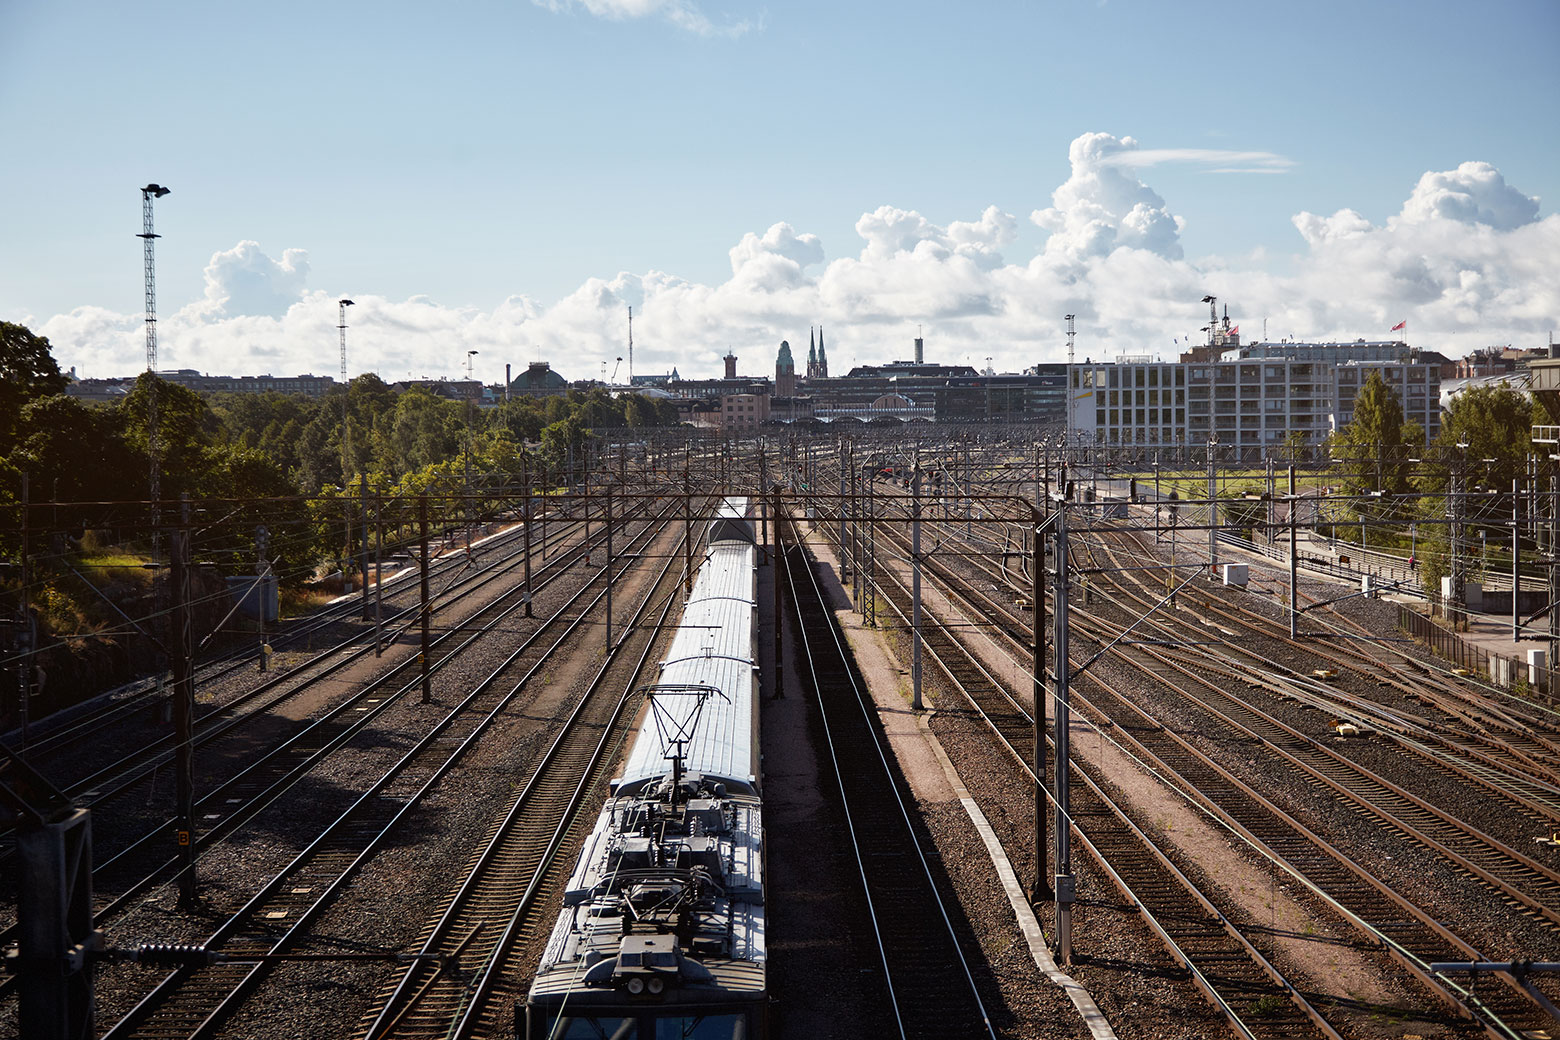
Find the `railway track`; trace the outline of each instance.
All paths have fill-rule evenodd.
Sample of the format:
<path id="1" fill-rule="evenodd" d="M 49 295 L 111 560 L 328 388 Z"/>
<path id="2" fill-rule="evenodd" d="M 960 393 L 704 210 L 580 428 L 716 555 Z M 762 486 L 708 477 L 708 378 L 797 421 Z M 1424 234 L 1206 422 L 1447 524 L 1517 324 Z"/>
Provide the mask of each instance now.
<path id="1" fill-rule="evenodd" d="M 576 647 L 583 633 L 588 633 L 605 598 L 605 588 L 588 588 L 576 594 L 577 603 L 545 620 L 506 660 L 463 698 L 347 811 L 209 938 L 204 946 L 221 951 L 224 961 L 213 965 L 184 967 L 163 980 L 106 1036 L 111 1037 L 210 1037 L 254 989 L 265 973 L 265 965 L 244 959 L 281 953 L 306 941 L 311 924 L 437 785 L 493 726 L 503 722 L 553 656 Z"/>
<path id="2" fill-rule="evenodd" d="M 213 713 L 196 729 L 195 742 L 210 770 L 213 763 L 232 762 L 237 768 L 210 788 L 195 806 L 202 823 L 195 837 L 197 855 L 212 847 L 279 797 L 295 782 L 404 697 L 410 687 L 396 687 L 397 681 L 419 668 L 414 656 L 395 664 L 370 681 L 337 699 L 324 713 L 297 717 L 290 702 L 373 651 L 372 646 L 349 646 L 321 656 L 319 667 L 294 670 L 272 690 L 272 696 L 245 714 Z M 109 918 L 130 901 L 168 877 L 179 861 L 170 843 L 175 821 L 165 817 L 141 832 L 102 829 L 93 879 L 100 921 Z M 170 737 L 70 787 L 67 793 L 99 813 L 117 806 L 132 806 L 118 814 L 127 821 L 142 815 L 171 767 Z M 518 589 L 512 587 L 433 640 L 430 672 L 441 670 L 463 650 L 513 617 L 523 606 Z M 541 588 L 561 579 L 585 548 L 581 547 L 556 557 L 538 576 Z M 506 578 L 506 570 L 487 572 L 466 593 Z M 15 940 L 13 929 L 0 930 L 0 944 Z M 0 982 L 0 995 L 8 991 L 12 978 Z M 15 852 L 8 846 L 0 863 Z M 446 609 L 459 599 L 445 601 Z"/>
<path id="3" fill-rule="evenodd" d="M 1492 992 L 1473 994 L 1452 980 L 1431 977 L 1428 966 L 1434 960 L 1481 959 L 1478 953 L 1425 912 L 1334 851 L 1329 844 L 1160 724 L 1154 717 L 1095 674 L 1088 684 L 1088 698 L 1074 704 L 1090 714 L 1093 725 L 1109 727 L 1111 742 L 1128 748 L 1136 758 L 1156 764 L 1160 775 L 1221 818 L 1224 823 L 1329 902 L 1341 918 L 1364 931 L 1366 940 L 1383 946 L 1438 998 L 1485 1023 L 1492 1036 L 1511 1036 L 1510 1028 L 1540 1028 L 1547 1020 L 1532 998 L 1509 978 Z M 951 671 L 1022 764 L 1021 748 L 1031 739 L 1032 725 L 1022 706 L 1011 695 L 994 702 L 990 692 L 1001 685 L 945 631 L 940 630 L 942 654 L 931 637 L 934 654 L 953 656 Z M 1164 675 L 1163 650 L 1123 646 L 1114 651 L 1141 673 Z M 1199 701 L 1215 698 L 1240 703 L 1203 678 Z M 989 616 L 1007 609 L 988 599 L 972 612 Z M 1003 632 L 1016 656 L 1025 650 L 1011 631 Z M 970 593 L 947 588 L 945 592 L 974 606 Z M 1227 688 L 1240 673 L 1229 671 L 1221 676 Z M 1118 701 L 1129 710 L 1104 710 L 1110 701 Z"/>
<path id="4" fill-rule="evenodd" d="M 1169 855 L 1131 820 L 1130 815 L 1075 765 L 1072 812 L 1076 835 L 1177 961 L 1190 973 L 1194 983 L 1225 1016 L 1238 1035 L 1250 1037 L 1338 1037 L 1308 997 L 1276 968 L 1175 864 Z M 927 652 L 1032 783 L 1037 783 L 1028 754 L 1035 727 L 1029 710 L 940 622 L 923 622 L 923 638 Z M 908 592 L 889 574 L 877 587 L 906 624 L 910 613 Z"/>
<path id="5" fill-rule="evenodd" d="M 678 554 L 670 553 L 626 627 L 625 635 L 596 672 L 573 714 L 536 766 L 511 807 L 465 871 L 440 916 L 423 932 L 418 951 L 442 958 L 436 967 L 425 961 L 414 963 L 383 989 L 373 1011 L 353 1035 L 375 1040 L 397 1037 L 495 1037 L 507 1034 L 513 1020 L 505 1016 L 522 990 L 518 949 L 552 926 L 545 912 L 594 816 L 582 807 L 598 803 L 638 704 L 633 697 L 675 599 L 680 578 L 674 563 Z"/>
<path id="6" fill-rule="evenodd" d="M 823 716 L 827 743 L 869 909 L 897 1031 L 901 1037 L 997 1036 L 983 1004 L 973 971 L 961 950 L 961 935 L 951 919 L 928 861 L 935 857 L 931 842 L 908 805 L 908 796 L 876 721 L 875 710 L 830 613 L 804 551 L 799 547 L 787 552 L 783 576 L 799 621 L 800 659 L 807 662 L 807 678 Z"/>

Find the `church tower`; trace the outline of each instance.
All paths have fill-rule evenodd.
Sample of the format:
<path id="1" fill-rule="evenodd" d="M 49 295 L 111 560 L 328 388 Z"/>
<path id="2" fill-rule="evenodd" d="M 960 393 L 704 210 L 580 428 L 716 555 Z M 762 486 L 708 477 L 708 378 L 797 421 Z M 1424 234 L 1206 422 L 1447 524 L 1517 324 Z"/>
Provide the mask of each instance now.
<path id="1" fill-rule="evenodd" d="M 777 356 L 775 374 L 775 396 L 787 398 L 796 396 L 796 377 L 794 363 L 788 341 L 782 341 Z"/>
<path id="2" fill-rule="evenodd" d="M 818 330 L 817 377 L 821 378 L 828 378 L 828 365 L 824 343 L 823 332 L 823 326 L 819 325 Z"/>

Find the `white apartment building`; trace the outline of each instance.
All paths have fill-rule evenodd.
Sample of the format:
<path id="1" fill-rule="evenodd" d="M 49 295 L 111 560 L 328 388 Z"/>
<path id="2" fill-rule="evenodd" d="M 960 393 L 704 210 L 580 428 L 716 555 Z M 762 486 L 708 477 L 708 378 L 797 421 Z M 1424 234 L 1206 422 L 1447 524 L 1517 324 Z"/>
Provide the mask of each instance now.
<path id="1" fill-rule="evenodd" d="M 1313 445 L 1352 420 L 1354 399 L 1373 371 L 1377 371 L 1403 404 L 1404 418 L 1419 423 L 1429 438 L 1440 432 L 1439 375 L 1436 364 L 1418 362 L 1416 352 L 1402 343 L 1257 343 L 1224 351 L 1218 361 L 1171 363 L 1125 357 L 1114 364 L 1085 362 L 1070 369 L 1069 426 L 1072 443 L 1123 446 L 1204 445 L 1216 434 L 1219 444 L 1255 454 L 1274 449 L 1296 432 Z"/>

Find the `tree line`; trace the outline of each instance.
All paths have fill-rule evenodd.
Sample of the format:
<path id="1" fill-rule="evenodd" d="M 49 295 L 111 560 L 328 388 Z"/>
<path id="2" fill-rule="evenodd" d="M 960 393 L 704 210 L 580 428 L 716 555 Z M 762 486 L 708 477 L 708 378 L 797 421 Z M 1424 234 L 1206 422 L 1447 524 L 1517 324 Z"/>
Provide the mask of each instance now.
<path id="1" fill-rule="evenodd" d="M 397 392 L 374 374 L 362 374 L 319 399 L 279 394 L 201 394 L 144 372 L 121 402 L 95 405 L 70 396 L 48 340 L 21 325 L 0 322 L 0 511 L 15 517 L 25 472 L 30 503 L 48 503 L 47 510 L 29 510 L 32 530 L 47 527 L 71 540 L 119 542 L 135 531 L 144 542 L 148 531 L 152 441 L 147 417 L 155 407 L 159 494 L 168 523 L 182 495 L 205 503 L 232 502 L 227 509 L 205 505 L 199 545 L 217 563 L 230 558 L 236 570 L 252 565 L 256 527 L 267 526 L 278 575 L 295 584 L 311 577 L 316 563 L 342 555 L 342 496 L 366 493 L 402 503 L 432 489 L 513 486 L 525 475 L 547 474 L 561 482 L 583 459 L 592 428 L 673 426 L 680 421 L 672 403 L 635 394 L 613 397 L 600 388 L 544 397 L 518 396 L 492 407 L 444 399 L 420 386 Z M 3 534 L 8 557 L 19 549 L 20 524 Z"/>

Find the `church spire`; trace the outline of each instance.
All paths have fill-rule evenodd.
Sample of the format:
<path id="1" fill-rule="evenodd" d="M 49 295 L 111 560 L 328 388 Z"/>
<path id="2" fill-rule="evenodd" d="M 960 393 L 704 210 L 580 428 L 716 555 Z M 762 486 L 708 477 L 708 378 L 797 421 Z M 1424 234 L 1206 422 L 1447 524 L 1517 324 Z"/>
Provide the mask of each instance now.
<path id="1" fill-rule="evenodd" d="M 819 376 L 826 379 L 828 375 L 826 351 L 824 346 L 823 329 L 821 325 L 818 328 L 818 358 Z"/>

